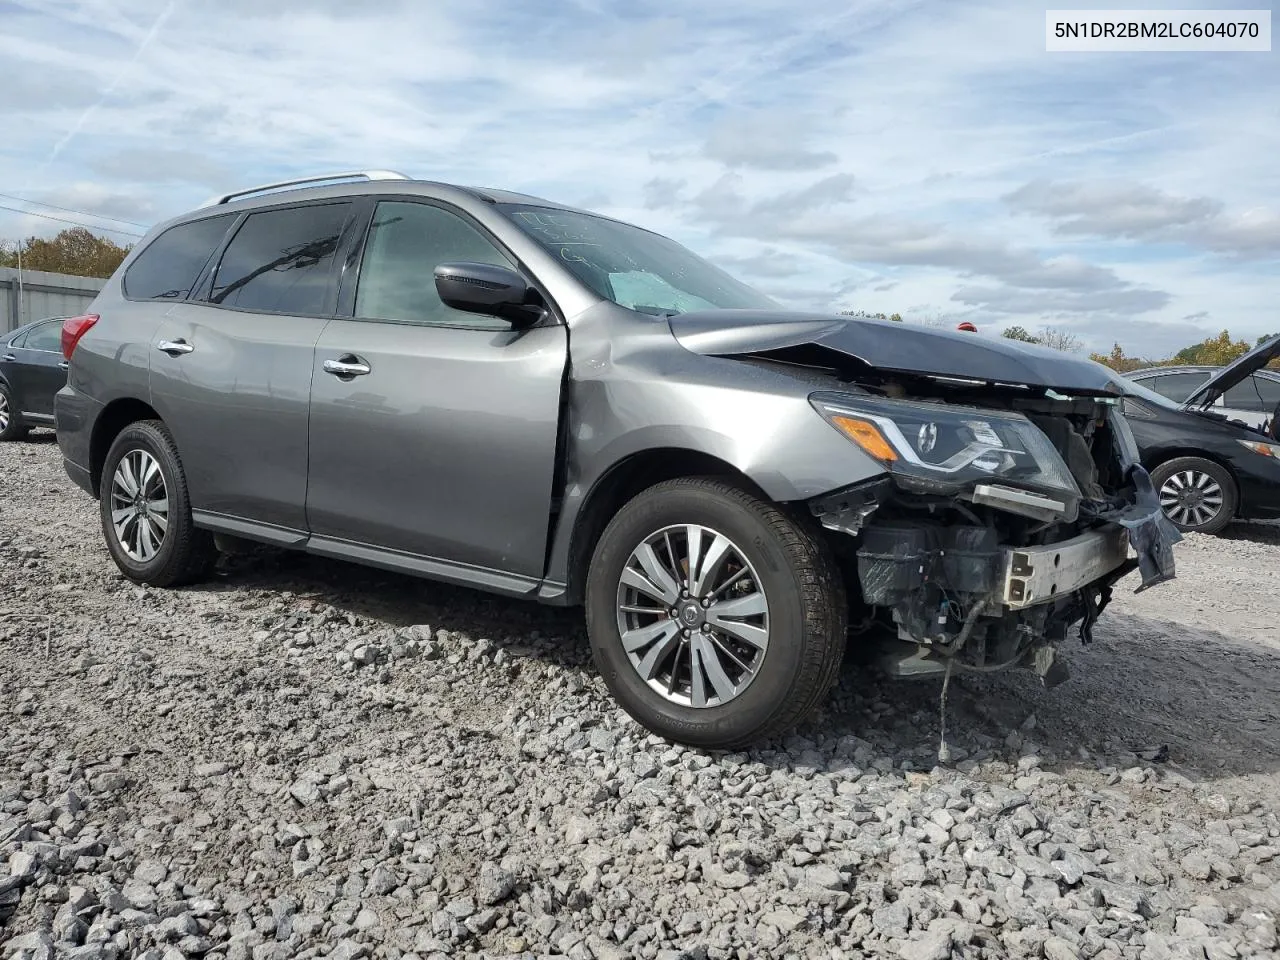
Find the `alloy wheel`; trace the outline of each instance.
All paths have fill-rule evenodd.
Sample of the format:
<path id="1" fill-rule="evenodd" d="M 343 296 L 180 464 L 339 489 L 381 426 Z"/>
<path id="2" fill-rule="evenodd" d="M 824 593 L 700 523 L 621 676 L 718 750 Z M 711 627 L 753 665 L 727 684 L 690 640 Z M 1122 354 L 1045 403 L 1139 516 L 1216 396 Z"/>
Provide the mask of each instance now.
<path id="1" fill-rule="evenodd" d="M 1196 470 L 1185 470 L 1170 475 L 1160 489 L 1161 504 L 1166 514 L 1173 522 L 1187 527 L 1202 526 L 1212 521 L 1222 509 L 1224 497 L 1220 484 L 1209 474 Z"/>
<path id="2" fill-rule="evenodd" d="M 110 495 L 111 521 L 119 545 L 130 559 L 140 563 L 150 562 L 162 547 L 168 530 L 169 510 L 166 485 L 159 463 L 151 453 L 141 449 L 132 449 L 121 458 L 113 475 Z"/>
<path id="3" fill-rule="evenodd" d="M 6 394 L 0 391 L 0 434 L 8 429 L 11 415 L 8 398 Z"/>
<path id="4" fill-rule="evenodd" d="M 698 708 L 719 706 L 739 696 L 757 676 L 769 644 L 769 607 L 763 585 L 742 550 L 726 536 L 706 526 L 691 524 L 665 527 L 645 539 L 632 552 L 622 572 L 617 591 L 617 623 L 623 646 L 634 669 L 651 688 L 672 703 Z"/>

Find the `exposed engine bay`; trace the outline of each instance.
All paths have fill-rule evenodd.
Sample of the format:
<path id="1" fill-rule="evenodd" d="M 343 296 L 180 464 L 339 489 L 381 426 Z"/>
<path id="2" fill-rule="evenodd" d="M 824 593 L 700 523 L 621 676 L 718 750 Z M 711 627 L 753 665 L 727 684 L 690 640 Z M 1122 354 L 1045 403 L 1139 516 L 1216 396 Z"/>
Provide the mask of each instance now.
<path id="1" fill-rule="evenodd" d="M 765 362 L 801 366 L 840 383 L 839 392 L 815 394 L 810 400 L 830 421 L 885 464 L 888 475 L 812 500 L 808 507 L 826 529 L 846 568 L 853 622 L 867 638 L 886 640 L 885 666 L 902 676 L 1031 667 L 1051 686 L 1067 677 L 1056 648 L 1073 630 L 1086 644 L 1118 581 L 1137 569 L 1142 589 L 1174 577 L 1172 545 L 1182 537 L 1166 519 L 1115 396 L 1064 395 L 1052 389 L 883 372 L 856 361 L 834 363 L 809 349 L 773 352 Z"/>

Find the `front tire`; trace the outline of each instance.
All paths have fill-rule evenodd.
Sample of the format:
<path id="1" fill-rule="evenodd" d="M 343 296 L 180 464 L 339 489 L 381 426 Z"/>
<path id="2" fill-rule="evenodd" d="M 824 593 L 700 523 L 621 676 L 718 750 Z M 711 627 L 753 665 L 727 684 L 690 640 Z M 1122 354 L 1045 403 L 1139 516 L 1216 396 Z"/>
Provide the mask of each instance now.
<path id="1" fill-rule="evenodd" d="M 733 748 L 776 735 L 802 721 L 829 691 L 841 663 L 846 641 L 847 603 L 839 570 L 827 546 L 814 531 L 736 485 L 712 478 L 688 478 L 659 483 L 624 505 L 602 535 L 593 555 L 586 588 L 586 619 L 595 662 L 616 700 L 639 724 L 668 739 L 703 748 Z"/>
<path id="2" fill-rule="evenodd" d="M 104 535 L 111 555 L 122 572 L 128 579 L 158 587 L 176 586 L 204 578 L 217 558 L 211 533 L 195 528 L 192 519 L 185 475 L 173 440 L 161 420 L 130 423 L 116 438 L 107 453 L 100 484 L 100 510 Z"/>
<path id="3" fill-rule="evenodd" d="M 1158 492 L 1165 514 L 1180 531 L 1215 534 L 1224 529 L 1234 518 L 1238 503 L 1238 493 L 1234 479 L 1228 470 L 1216 462 L 1196 457 L 1181 457 L 1162 463 L 1151 472 L 1152 482 Z"/>
<path id="4" fill-rule="evenodd" d="M 29 432 L 29 428 L 25 424 L 12 392 L 7 384 L 0 382 L 0 442 L 24 439 Z"/>

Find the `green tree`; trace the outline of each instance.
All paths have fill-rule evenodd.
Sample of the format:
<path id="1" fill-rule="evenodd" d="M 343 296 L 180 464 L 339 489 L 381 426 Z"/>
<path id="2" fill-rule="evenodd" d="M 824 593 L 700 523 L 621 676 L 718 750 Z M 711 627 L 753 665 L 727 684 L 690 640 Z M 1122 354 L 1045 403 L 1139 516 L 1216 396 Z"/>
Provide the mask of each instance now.
<path id="1" fill-rule="evenodd" d="M 72 227 L 62 231 L 50 239 L 31 237 L 21 243 L 21 265 L 24 270 L 36 270 L 80 276 L 104 278 L 110 277 L 130 250 L 129 246 L 123 247 L 82 227 Z M 0 266 L 18 267 L 19 257 L 15 250 L 0 255 Z"/>
<path id="2" fill-rule="evenodd" d="M 1040 338 L 1032 334 L 1023 327 L 1016 325 L 1005 329 L 1001 335 L 1005 338 L 1027 343 L 1038 344 L 1042 342 Z"/>
<path id="3" fill-rule="evenodd" d="M 1230 363 L 1246 353 L 1251 349 L 1247 341 L 1241 340 L 1233 341 L 1228 330 L 1223 330 L 1219 335 L 1182 349 L 1173 356 L 1174 363 L 1193 365 L 1222 366 Z"/>

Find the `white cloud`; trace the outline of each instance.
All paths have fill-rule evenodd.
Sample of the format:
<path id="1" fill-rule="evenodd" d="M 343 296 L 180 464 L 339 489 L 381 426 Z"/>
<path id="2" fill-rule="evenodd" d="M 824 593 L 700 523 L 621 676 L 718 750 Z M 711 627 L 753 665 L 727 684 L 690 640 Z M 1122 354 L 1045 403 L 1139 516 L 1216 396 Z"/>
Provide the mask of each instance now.
<path id="1" fill-rule="evenodd" d="M 890 0 L 823 0 L 800 7 L 777 0 L 667 7 L 585 0 L 562 4 L 464 0 L 359 4 L 331 0 L 182 0 L 161 21 L 168 0 L 9 0 L 0 42 L 6 139 L 0 170 L 7 192 L 146 222 L 182 211 L 219 189 L 319 170 L 376 167 L 602 205 L 609 213 L 673 235 L 790 302 L 1029 326 L 1067 323 L 1100 347 L 1114 335 L 1150 340 L 1221 330 L 1251 337 L 1272 327 L 1273 262 L 1280 254 L 1277 98 L 1280 79 L 1262 57 L 1072 56 L 1043 52 L 1043 10 L 1009 0 L 944 5 Z M 30 222 L 0 211 L 0 237 L 33 228 Z"/>
<path id="2" fill-rule="evenodd" d="M 1280 213 L 1263 207 L 1234 213 L 1225 210 L 1223 202 L 1206 197 L 1180 197 L 1144 184 L 1120 180 L 1082 182 L 1037 180 L 1022 187 L 1005 197 L 1014 209 L 1047 217 L 1057 234 L 1182 244 L 1244 256 L 1271 256 L 1280 255 Z"/>

